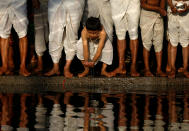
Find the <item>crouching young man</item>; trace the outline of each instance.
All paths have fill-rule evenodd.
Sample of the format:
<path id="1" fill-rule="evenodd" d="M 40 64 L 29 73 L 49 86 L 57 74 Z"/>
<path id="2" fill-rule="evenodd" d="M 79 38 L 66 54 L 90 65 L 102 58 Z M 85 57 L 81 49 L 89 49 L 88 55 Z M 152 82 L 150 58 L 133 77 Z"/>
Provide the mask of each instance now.
<path id="1" fill-rule="evenodd" d="M 150 50 L 153 43 L 155 51 L 156 52 L 157 70 L 156 75 L 159 76 L 166 76 L 166 74 L 162 72 L 161 68 L 162 62 L 162 53 L 164 28 L 163 24 L 163 20 L 162 16 L 166 16 L 165 4 L 165 0 L 142 0 L 141 3 L 142 10 L 141 11 L 141 15 L 140 24 L 142 37 L 143 45 L 143 54 L 145 67 L 145 71 L 144 75 L 147 76 L 153 76 L 153 75 L 150 70 L 149 64 L 149 60 Z"/>
<path id="2" fill-rule="evenodd" d="M 80 74 L 79 73 L 78 77 L 82 77 L 86 76 L 89 72 L 89 68 L 91 67 L 93 68 L 98 61 L 104 62 L 103 63 L 101 71 L 101 75 L 108 76 L 106 77 L 111 77 L 112 75 L 106 71 L 107 65 L 111 65 L 112 64 L 113 56 L 113 48 L 110 40 L 108 38 L 107 40 L 107 35 L 104 28 L 101 24 L 99 19 L 97 18 L 91 17 L 87 19 L 86 24 L 86 25 L 82 31 L 82 37 L 78 42 L 76 47 L 77 49 L 77 55 L 78 59 L 80 59 L 84 67 L 84 71 Z"/>

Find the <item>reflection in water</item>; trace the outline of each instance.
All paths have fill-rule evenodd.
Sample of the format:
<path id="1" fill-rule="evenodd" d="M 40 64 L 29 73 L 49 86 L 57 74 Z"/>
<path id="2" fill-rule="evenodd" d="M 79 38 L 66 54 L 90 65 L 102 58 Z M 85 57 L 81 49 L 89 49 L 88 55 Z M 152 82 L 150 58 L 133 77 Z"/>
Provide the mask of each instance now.
<path id="1" fill-rule="evenodd" d="M 130 94 L 105 94 L 77 93 L 67 92 L 63 93 L 39 94 L 36 95 L 32 94 L 0 94 L 0 115 L 1 131 L 10 131 L 14 130 L 21 131 L 30 131 L 28 130 L 45 131 L 49 130 L 52 131 L 142 131 L 189 131 L 189 113 L 188 92 L 184 91 L 184 95 L 177 94 L 173 91 L 166 93 L 169 95 L 155 95 L 145 94 L 143 95 L 134 93 Z"/>

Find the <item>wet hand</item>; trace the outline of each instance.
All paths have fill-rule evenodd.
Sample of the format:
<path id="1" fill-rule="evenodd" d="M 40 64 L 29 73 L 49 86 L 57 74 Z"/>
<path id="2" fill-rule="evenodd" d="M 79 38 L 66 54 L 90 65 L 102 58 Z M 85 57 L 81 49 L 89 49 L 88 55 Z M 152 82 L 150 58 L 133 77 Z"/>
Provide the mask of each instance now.
<path id="1" fill-rule="evenodd" d="M 90 62 L 86 61 L 88 62 L 84 62 L 84 66 L 89 67 L 94 67 L 95 62 L 94 64 L 94 62 Z"/>
<path id="2" fill-rule="evenodd" d="M 171 10 L 173 14 L 177 13 L 177 9 L 176 8 L 175 9 L 176 5 L 172 7 L 171 6 Z"/>

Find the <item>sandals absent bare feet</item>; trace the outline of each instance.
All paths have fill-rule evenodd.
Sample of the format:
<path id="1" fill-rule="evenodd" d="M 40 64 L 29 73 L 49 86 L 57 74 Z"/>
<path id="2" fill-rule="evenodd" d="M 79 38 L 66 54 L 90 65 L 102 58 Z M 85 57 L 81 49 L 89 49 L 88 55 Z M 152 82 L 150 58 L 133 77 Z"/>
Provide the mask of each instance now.
<path id="1" fill-rule="evenodd" d="M 59 70 L 55 70 L 54 68 L 52 69 L 48 72 L 43 75 L 47 76 L 59 76 L 60 75 L 60 71 Z"/>
<path id="2" fill-rule="evenodd" d="M 154 77 L 154 76 L 149 70 L 145 70 L 144 75 L 146 77 Z"/>
<path id="3" fill-rule="evenodd" d="M 89 69 L 85 69 L 83 72 L 78 74 L 79 79 L 80 78 L 85 76 L 88 75 L 89 71 Z"/>
<path id="4" fill-rule="evenodd" d="M 101 75 L 103 76 L 110 77 L 108 78 L 113 77 L 113 74 L 111 73 L 109 73 L 105 71 L 101 71 Z"/>
<path id="5" fill-rule="evenodd" d="M 157 77 L 166 77 L 167 75 L 167 74 L 161 71 L 157 71 L 156 74 Z"/>
<path id="6" fill-rule="evenodd" d="M 126 70 L 125 69 L 117 68 L 115 70 L 111 72 L 112 77 L 113 76 L 116 76 L 117 74 L 120 75 L 126 75 Z"/>
<path id="7" fill-rule="evenodd" d="M 26 77 L 31 75 L 31 73 L 25 68 L 20 68 L 19 73 L 20 75 L 25 76 L 26 76 Z"/>

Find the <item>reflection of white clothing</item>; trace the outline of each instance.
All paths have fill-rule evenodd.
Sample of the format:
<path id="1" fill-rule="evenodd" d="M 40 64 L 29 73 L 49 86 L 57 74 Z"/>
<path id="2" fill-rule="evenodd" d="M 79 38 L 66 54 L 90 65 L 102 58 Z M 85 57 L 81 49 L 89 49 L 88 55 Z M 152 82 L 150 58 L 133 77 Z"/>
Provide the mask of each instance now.
<path id="1" fill-rule="evenodd" d="M 41 104 L 39 105 L 37 105 L 36 110 L 35 117 L 36 115 L 36 124 L 34 126 L 36 131 L 43 131 L 47 130 L 46 127 L 46 115 L 47 109 Z"/>
<path id="2" fill-rule="evenodd" d="M 112 18 L 114 22 L 117 36 L 119 40 L 124 40 L 126 35 L 126 33 L 128 30 L 131 41 L 132 40 L 134 40 L 138 38 L 138 28 L 140 13 L 140 0 L 110 0 L 112 11 Z"/>
<path id="3" fill-rule="evenodd" d="M 13 129 L 14 128 L 9 125 L 1 125 L 1 130 L 4 131 L 12 131 Z"/>
<path id="4" fill-rule="evenodd" d="M 49 38 L 49 52 L 51 56 L 54 63 L 58 63 L 61 56 L 61 54 L 63 47 L 65 48 L 66 60 L 72 60 L 75 54 L 75 45 L 77 41 L 78 34 L 78 30 L 80 25 L 80 21 L 83 13 L 84 4 L 84 0 L 49 0 L 48 7 L 48 11 L 49 27 L 50 31 Z"/>
<path id="5" fill-rule="evenodd" d="M 83 21 L 84 25 L 85 23 L 87 19 L 87 18 L 92 17 L 99 17 L 100 20 L 108 36 L 108 37 L 112 43 L 113 29 L 113 22 L 111 12 L 111 8 L 110 1 L 108 0 L 86 0 L 85 9 L 83 15 Z"/>
<path id="6" fill-rule="evenodd" d="M 74 106 L 68 104 L 67 106 L 66 104 L 66 109 L 65 124 L 64 131 L 83 131 L 84 127 L 84 113 L 82 112 L 76 112 L 74 111 L 75 107 L 72 107 Z"/>
<path id="7" fill-rule="evenodd" d="M 11 31 L 12 25 L 20 38 L 25 37 L 27 33 L 27 27 L 28 23 L 27 14 L 26 4 L 26 0 L 0 0 L 0 37 L 4 38 L 8 38 L 11 32 Z"/>
<path id="8" fill-rule="evenodd" d="M 163 24 L 163 20 L 159 13 L 153 12 L 154 11 L 149 11 L 142 9 L 141 12 L 140 22 L 141 32 L 143 45 L 149 52 L 153 43 L 155 51 L 156 52 L 160 52 L 162 50 L 163 42 L 163 35 L 164 29 Z"/>
<path id="9" fill-rule="evenodd" d="M 113 48 L 110 40 L 108 38 L 105 42 L 104 48 L 102 50 L 101 55 L 97 61 L 96 64 L 99 60 L 100 61 L 106 64 L 110 65 L 112 64 L 113 56 Z M 88 43 L 89 49 L 89 59 L 92 60 L 96 53 L 98 48 L 98 43 L 94 43 L 93 41 L 89 41 Z M 81 37 L 76 46 L 77 54 L 78 59 L 83 60 L 84 60 L 83 50 L 83 46 L 82 39 Z"/>
<path id="10" fill-rule="evenodd" d="M 63 131 L 64 126 L 63 121 L 64 123 L 63 117 L 59 116 L 63 114 L 63 112 L 61 110 L 60 104 L 54 104 L 53 107 L 53 109 L 52 109 L 50 118 L 49 123 L 50 123 L 49 128 L 50 131 Z"/>
<path id="11" fill-rule="evenodd" d="M 38 56 L 43 56 L 43 54 L 46 49 L 46 44 L 48 41 L 48 33 L 49 35 L 48 26 L 48 21 L 47 16 L 48 18 L 47 11 L 47 2 L 45 2 L 41 0 L 40 1 L 40 8 L 38 9 L 34 9 L 34 18 L 35 34 L 35 50 Z"/>
<path id="12" fill-rule="evenodd" d="M 189 131 L 189 123 L 187 123 L 183 122 L 182 124 L 181 122 L 181 130 L 179 131 Z"/>
<path id="13" fill-rule="evenodd" d="M 108 103 L 104 105 L 104 108 L 102 108 L 102 112 L 100 113 L 105 117 L 101 119 L 103 120 L 102 121 L 105 123 L 103 124 L 108 130 L 109 131 L 114 131 L 114 119 L 113 104 L 112 103 Z"/>
<path id="14" fill-rule="evenodd" d="M 153 131 L 153 121 L 151 120 L 144 120 L 144 124 L 143 129 L 145 131 Z"/>
<path id="15" fill-rule="evenodd" d="M 169 127 L 168 128 L 169 131 L 179 131 L 180 129 L 179 130 L 180 123 L 170 123 Z"/>
<path id="16" fill-rule="evenodd" d="M 181 15 L 177 14 L 172 14 L 170 7 L 168 7 L 168 15 L 167 13 L 168 19 L 168 38 L 170 41 L 172 45 L 173 46 L 177 46 L 179 42 L 180 43 L 182 47 L 187 47 L 189 43 L 189 23 L 188 25 L 189 17 L 189 12 L 187 12 Z M 175 2 L 177 1 L 173 0 L 173 4 L 177 3 Z M 186 1 L 187 5 L 189 5 L 189 1 Z"/>

